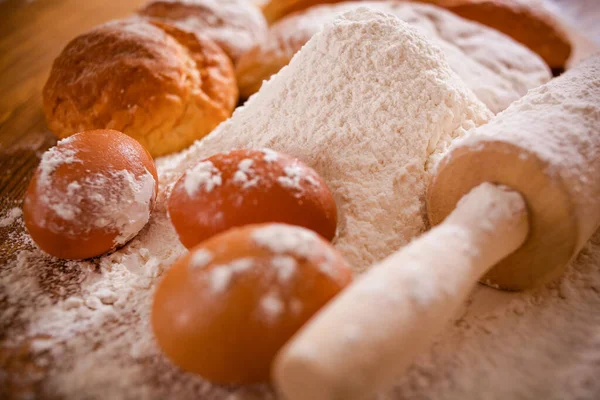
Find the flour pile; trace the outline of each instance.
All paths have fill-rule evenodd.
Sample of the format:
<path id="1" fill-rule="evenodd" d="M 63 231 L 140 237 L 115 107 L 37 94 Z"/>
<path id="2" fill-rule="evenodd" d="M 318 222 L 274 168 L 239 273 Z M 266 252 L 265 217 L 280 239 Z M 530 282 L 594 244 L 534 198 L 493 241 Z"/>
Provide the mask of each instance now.
<path id="1" fill-rule="evenodd" d="M 125 248 L 99 258 L 80 262 L 56 260 L 34 249 L 27 235 L 12 237 L 13 244 L 27 248 L 17 254 L 16 260 L 0 269 L 0 398 L 129 399 L 275 399 L 268 386 L 218 387 L 177 369 L 159 352 L 150 328 L 150 306 L 155 284 L 166 269 L 185 252 L 165 213 L 169 189 L 186 168 L 212 153 L 237 147 L 268 147 L 297 156 L 320 173 L 335 194 L 341 220 L 336 246 L 357 270 L 362 270 L 422 233 L 426 226 L 423 210 L 428 167 L 454 139 L 463 135 L 469 129 L 486 122 L 491 114 L 449 69 L 440 51 L 415 31 L 394 18 L 362 9 L 340 18 L 311 40 L 289 65 L 208 138 L 179 155 L 158 160 L 161 191 L 149 224 Z M 560 398 L 561 391 L 550 391 L 549 379 L 583 398 L 600 390 L 592 372 L 600 366 L 600 318 L 590 319 L 600 305 L 600 237 L 595 236 L 562 283 L 521 295 L 498 293 L 481 287 L 472 304 L 431 351 L 418 361 L 389 398 L 403 397 L 437 399 L 480 396 L 486 398 L 542 398 Z M 501 302 L 493 309 L 476 309 L 493 295 L 513 300 Z M 557 365 L 561 374 L 551 378 L 542 373 Z M 563 345 L 574 351 L 566 356 L 558 350 Z"/>
<path id="2" fill-rule="evenodd" d="M 274 71 L 278 70 L 290 60 L 313 35 L 320 31 L 323 26 L 331 22 L 341 14 L 362 7 L 367 7 L 395 16 L 418 29 L 440 47 L 453 71 L 456 72 L 474 94 L 495 113 L 504 110 L 514 101 L 525 95 L 528 90 L 546 83 L 551 77 L 551 73 L 544 61 L 536 54 L 507 36 L 480 24 L 465 20 L 442 8 L 420 3 L 395 1 L 367 1 L 317 5 L 301 12 L 294 14 L 276 22 L 271 28 L 267 39 L 248 57 L 243 58 L 238 67 L 238 83 L 243 94 L 250 92 Z"/>
<path id="3" fill-rule="evenodd" d="M 490 112 L 452 71 L 440 50 L 415 29 L 391 16 L 362 8 L 345 14 L 310 40 L 300 53 L 226 122 L 207 137 L 179 155 L 159 161 L 158 165 L 166 179 L 177 176 L 201 158 L 234 148 L 269 148 L 295 156 L 317 171 L 333 191 L 339 211 L 339 228 L 335 245 L 354 268 L 360 271 L 389 254 L 423 232 L 427 226 L 422 202 L 429 176 L 427 166 L 434 156 L 441 154 L 453 139 L 463 136 L 467 130 L 485 123 L 491 116 Z"/>

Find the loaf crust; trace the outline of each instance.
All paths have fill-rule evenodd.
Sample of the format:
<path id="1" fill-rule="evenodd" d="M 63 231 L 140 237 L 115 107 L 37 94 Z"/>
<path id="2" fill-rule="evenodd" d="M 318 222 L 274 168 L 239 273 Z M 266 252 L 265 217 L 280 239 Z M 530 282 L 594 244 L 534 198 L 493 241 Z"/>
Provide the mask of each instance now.
<path id="1" fill-rule="evenodd" d="M 493 28 L 509 36 L 528 47 L 542 57 L 551 68 L 558 70 L 564 69 L 571 53 L 571 45 L 567 34 L 553 15 L 544 6 L 540 0 L 412 0 L 434 4 L 447 9 L 467 19 L 478 22 Z M 341 0 L 268 0 L 261 5 L 264 14 L 269 22 L 274 22 L 293 12 L 305 9 L 318 4 L 331 3 L 337 3 Z"/>
<path id="2" fill-rule="evenodd" d="M 462 78 L 470 89 L 495 113 L 502 111 L 511 103 L 526 94 L 529 89 L 541 85 L 549 80 L 551 76 L 549 69 L 539 57 L 528 49 L 508 37 L 493 30 L 454 15 L 440 8 L 429 5 L 394 1 L 348 2 L 331 5 L 321 5 L 289 15 L 278 21 L 271 27 L 268 40 L 250 51 L 241 59 L 236 70 L 241 97 L 247 97 L 259 90 L 263 81 L 287 65 L 297 51 L 324 25 L 343 12 L 365 5 L 396 16 L 402 20 L 418 27 L 441 47 L 451 68 Z"/>
<path id="3" fill-rule="evenodd" d="M 564 69 L 572 51 L 570 42 L 567 34 L 554 17 L 540 1 L 512 0 L 419 0 L 439 5 L 467 19 L 472 20 L 493 28 L 510 36 L 517 41 L 523 44 L 538 54 L 552 68 L 556 70 Z"/>
<path id="4" fill-rule="evenodd" d="M 224 52 L 211 40 L 158 22 L 152 23 L 136 18 L 107 23 L 79 36 L 70 42 L 55 61 L 43 92 L 44 111 L 50 128 L 60 139 L 84 130 L 105 128 L 121 131 L 138 140 L 155 157 L 183 149 L 210 132 L 221 122 L 230 116 L 237 102 L 238 95 L 232 63 Z"/>
<path id="5" fill-rule="evenodd" d="M 247 0 L 155 0 L 148 3 L 137 13 L 145 17 L 156 18 L 185 30 L 205 35 L 214 41 L 225 51 L 235 64 L 241 55 L 261 41 L 265 39 L 267 31 L 267 23 L 259 8 Z"/>

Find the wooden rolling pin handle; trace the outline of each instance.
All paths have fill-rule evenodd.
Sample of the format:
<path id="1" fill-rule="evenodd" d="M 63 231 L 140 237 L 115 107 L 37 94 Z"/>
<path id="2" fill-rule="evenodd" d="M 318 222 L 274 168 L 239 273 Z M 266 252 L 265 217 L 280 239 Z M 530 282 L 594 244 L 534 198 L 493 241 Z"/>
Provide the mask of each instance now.
<path id="1" fill-rule="evenodd" d="M 402 373 L 418 354 L 431 345 L 436 336 L 460 307 L 479 278 L 497 262 L 517 249 L 526 239 L 528 232 L 526 204 L 519 193 L 484 182 L 465 196 L 444 222 L 372 268 L 331 303 L 297 334 L 280 353 L 275 362 L 273 372 L 275 383 L 287 400 L 312 399 L 365 399 L 379 388 L 387 386 Z"/>

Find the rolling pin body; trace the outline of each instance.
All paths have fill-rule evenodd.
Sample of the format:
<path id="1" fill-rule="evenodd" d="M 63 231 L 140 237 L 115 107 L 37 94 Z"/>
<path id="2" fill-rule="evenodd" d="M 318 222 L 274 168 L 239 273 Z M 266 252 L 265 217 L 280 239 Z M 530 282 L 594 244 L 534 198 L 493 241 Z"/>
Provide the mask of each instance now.
<path id="1" fill-rule="evenodd" d="M 282 352 L 286 359 L 280 361 L 275 372 L 285 394 L 294 393 L 292 399 L 362 399 L 366 394 L 364 388 L 386 386 L 392 383 L 414 357 L 430 344 L 430 332 L 439 332 L 467 296 L 472 287 L 486 270 L 486 266 L 495 264 L 506 254 L 518 248 L 526 238 L 528 228 L 525 204 L 519 193 L 502 189 L 490 184 L 482 184 L 464 198 L 445 223 L 433 229 L 388 258 L 359 279 L 350 291 L 344 292 L 314 320 L 306 331 L 300 334 L 298 341 Z M 322 349 L 327 350 L 324 358 Z"/>
<path id="2" fill-rule="evenodd" d="M 336 298 L 298 333 L 280 352 L 272 369 L 275 384 L 288 400 L 313 399 L 365 399 L 379 390 L 389 387 L 418 354 L 427 349 L 466 297 L 479 277 L 496 265 L 483 280 L 499 288 L 519 290 L 548 279 L 574 256 L 600 224 L 600 56 L 595 56 L 564 75 L 533 91 L 452 149 L 441 162 L 428 191 L 428 211 L 432 224 L 441 224 L 374 267 Z M 493 185 L 505 185 L 516 192 Z"/>

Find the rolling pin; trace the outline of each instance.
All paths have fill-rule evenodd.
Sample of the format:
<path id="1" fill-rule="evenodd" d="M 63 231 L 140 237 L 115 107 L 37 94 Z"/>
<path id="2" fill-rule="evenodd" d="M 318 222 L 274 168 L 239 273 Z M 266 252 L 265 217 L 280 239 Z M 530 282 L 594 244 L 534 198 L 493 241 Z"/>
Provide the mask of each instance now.
<path id="1" fill-rule="evenodd" d="M 600 55 L 596 55 L 560 77 L 529 93 L 491 121 L 454 145 L 438 165 L 428 188 L 427 207 L 432 229 L 372 268 L 329 304 L 297 333 L 278 354 L 271 371 L 275 385 L 287 400 L 366 399 L 379 391 L 389 388 L 417 355 L 428 349 L 465 300 L 478 280 L 499 289 L 522 290 L 553 278 L 576 255 L 600 224 Z"/>

